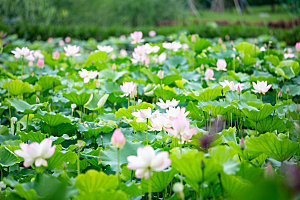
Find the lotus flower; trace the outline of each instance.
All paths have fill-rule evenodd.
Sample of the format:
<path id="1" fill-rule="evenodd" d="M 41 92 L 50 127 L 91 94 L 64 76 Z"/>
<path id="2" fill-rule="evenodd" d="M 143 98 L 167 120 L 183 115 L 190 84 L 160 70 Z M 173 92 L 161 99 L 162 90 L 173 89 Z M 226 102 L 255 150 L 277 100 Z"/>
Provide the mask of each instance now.
<path id="1" fill-rule="evenodd" d="M 137 117 L 136 122 L 145 122 L 149 119 L 151 118 L 151 108 L 149 107 L 146 109 L 141 109 L 136 112 L 133 112 L 132 115 L 136 117 Z"/>
<path id="2" fill-rule="evenodd" d="M 110 46 L 105 46 L 97 45 L 97 49 L 99 50 L 96 50 L 96 52 L 101 51 L 108 53 L 112 52 L 114 49 Z"/>
<path id="3" fill-rule="evenodd" d="M 115 129 L 115 130 L 111 138 L 111 142 L 114 148 L 118 148 L 116 149 L 122 148 L 124 147 L 126 140 L 121 130 L 119 129 Z"/>
<path id="4" fill-rule="evenodd" d="M 260 93 L 264 94 L 271 88 L 272 84 L 268 85 L 267 86 L 267 81 L 257 81 L 257 85 L 254 81 L 253 83 L 252 81 L 254 89 L 251 90 L 256 93 Z"/>
<path id="5" fill-rule="evenodd" d="M 149 31 L 148 35 L 150 36 L 148 37 L 155 37 L 156 36 L 156 32 L 154 30 L 150 30 L 152 31 Z"/>
<path id="6" fill-rule="evenodd" d="M 300 52 L 300 42 L 297 42 L 295 46 L 297 52 Z"/>
<path id="7" fill-rule="evenodd" d="M 69 43 L 71 41 L 71 37 L 68 36 L 65 38 L 65 42 Z"/>
<path id="8" fill-rule="evenodd" d="M 205 72 L 205 80 L 215 80 L 215 78 L 213 78 L 214 74 L 214 71 L 211 69 L 207 69 Z"/>
<path id="9" fill-rule="evenodd" d="M 58 60 L 60 56 L 59 52 L 57 51 L 56 51 L 52 53 L 52 57 L 54 60 Z"/>
<path id="10" fill-rule="evenodd" d="M 233 81 L 229 82 L 228 80 L 224 80 L 224 82 L 220 82 L 220 85 L 224 88 L 227 86 L 229 86 L 232 91 L 235 91 L 235 85 Z"/>
<path id="11" fill-rule="evenodd" d="M 165 113 L 160 113 L 159 110 L 156 110 L 152 115 L 150 119 L 151 126 L 149 126 L 151 132 L 152 131 L 160 131 L 164 128 L 170 128 L 172 124 L 172 123 L 169 119 L 168 115 Z"/>
<path id="12" fill-rule="evenodd" d="M 26 47 L 22 47 L 21 50 L 18 46 L 15 50 L 11 51 L 14 55 L 14 56 L 16 59 L 25 58 L 29 57 L 31 55 L 31 51 Z"/>
<path id="13" fill-rule="evenodd" d="M 49 158 L 54 154 L 56 146 L 51 146 L 52 144 L 52 140 L 48 138 L 45 138 L 40 144 L 36 142 L 32 142 L 31 144 L 27 144 L 23 143 L 20 144 L 21 150 L 16 150 L 13 152 L 19 156 L 24 158 L 24 163 L 22 164 L 26 167 L 30 167 L 33 163 L 38 167 L 42 165 L 47 167 L 47 162 L 45 159 Z"/>
<path id="14" fill-rule="evenodd" d="M 185 108 L 180 108 L 179 106 L 175 108 L 173 107 L 168 107 L 170 108 L 166 110 L 166 113 L 170 120 L 173 121 L 175 118 L 180 116 L 185 117 L 190 113 L 189 111 L 185 112 Z"/>
<path id="15" fill-rule="evenodd" d="M 98 71 L 87 71 L 86 69 L 82 69 L 82 70 L 78 72 L 80 76 L 80 77 L 84 79 L 84 83 L 87 83 L 91 80 L 89 79 L 93 79 L 96 78 L 99 73 Z"/>
<path id="16" fill-rule="evenodd" d="M 172 122 L 172 127 L 174 128 L 166 128 L 169 134 L 177 138 L 181 139 L 180 143 L 181 142 L 186 141 L 190 139 L 197 131 L 197 128 L 194 128 L 190 129 L 189 126 L 190 126 L 189 119 L 183 116 L 177 116 Z"/>
<path id="17" fill-rule="evenodd" d="M 127 167 L 132 170 L 136 170 L 135 174 L 137 178 L 140 178 L 145 177 L 145 179 L 147 179 L 151 177 L 153 171 L 161 171 L 169 167 L 171 163 L 171 160 L 167 157 L 169 157 L 169 153 L 167 152 L 160 152 L 156 155 L 154 149 L 150 146 L 148 145 L 143 148 L 139 147 L 137 151 L 137 156 L 128 156 L 127 159 L 129 163 L 128 163 Z"/>
<path id="18" fill-rule="evenodd" d="M 178 42 L 175 41 L 171 43 L 164 42 L 166 43 L 162 43 L 163 48 L 174 51 L 175 52 L 177 52 L 182 46 L 182 44 Z"/>
<path id="19" fill-rule="evenodd" d="M 160 69 L 157 75 L 160 79 L 163 79 L 164 75 L 164 72 L 161 70 Z"/>
<path id="20" fill-rule="evenodd" d="M 146 40 L 142 39 L 143 35 L 143 33 L 139 31 L 136 31 L 130 34 L 132 40 L 131 43 L 133 44 L 137 44 L 145 41 Z"/>
<path id="21" fill-rule="evenodd" d="M 122 95 L 121 96 L 121 97 L 125 96 L 129 96 L 129 94 L 132 99 L 137 93 L 137 88 L 136 83 L 130 82 L 123 82 L 123 85 L 120 86 L 121 90 L 126 94 Z"/>
<path id="22" fill-rule="evenodd" d="M 226 61 L 223 59 L 218 59 L 217 64 L 217 69 L 215 70 L 220 71 L 220 70 L 223 71 L 227 71 L 226 67 L 227 65 Z"/>
<path id="23" fill-rule="evenodd" d="M 44 65 L 44 60 L 40 59 L 37 61 L 37 65 L 39 68 L 43 68 L 45 64 Z"/>
<path id="24" fill-rule="evenodd" d="M 181 101 L 177 101 L 177 100 L 173 98 L 172 101 L 168 100 L 167 99 L 165 104 L 164 101 L 161 99 L 159 99 L 159 102 L 155 103 L 162 109 L 166 109 L 172 107 L 176 107 L 179 103 Z"/>
<path id="25" fill-rule="evenodd" d="M 155 62 L 159 64 L 162 64 L 164 61 L 165 63 L 165 61 L 167 57 L 166 53 L 164 52 L 162 53 L 158 56 L 156 55 L 152 57 L 154 61 Z"/>
<path id="26" fill-rule="evenodd" d="M 69 56 L 76 57 L 81 56 L 80 52 L 79 54 L 80 48 L 81 47 L 74 45 L 67 45 L 67 47 L 64 47 L 65 52 L 66 52 L 65 54 L 68 58 Z"/>

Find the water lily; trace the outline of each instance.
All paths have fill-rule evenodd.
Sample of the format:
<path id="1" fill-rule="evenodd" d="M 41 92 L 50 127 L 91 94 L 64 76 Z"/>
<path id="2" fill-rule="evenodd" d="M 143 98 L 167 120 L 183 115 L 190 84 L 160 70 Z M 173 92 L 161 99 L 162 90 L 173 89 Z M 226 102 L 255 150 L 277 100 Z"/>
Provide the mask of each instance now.
<path id="1" fill-rule="evenodd" d="M 98 71 L 87 71 L 86 69 L 82 69 L 82 70 L 78 72 L 80 76 L 80 77 L 84 79 L 84 83 L 87 83 L 91 80 L 89 79 L 93 79 L 96 78 L 99 73 Z"/>
<path id="2" fill-rule="evenodd" d="M 66 56 L 68 57 L 72 56 L 73 57 L 77 57 L 82 55 L 79 53 L 80 49 L 80 47 L 75 45 L 67 45 L 67 47 L 64 47 L 65 53 Z"/>
<path id="3" fill-rule="evenodd" d="M 159 152 L 157 155 L 154 150 L 151 146 L 148 145 L 144 147 L 139 147 L 137 150 L 137 156 L 129 156 L 127 157 L 128 163 L 127 167 L 132 170 L 136 170 L 135 175 L 138 178 L 146 177 L 144 178 L 147 179 L 151 176 L 153 171 L 161 171 L 169 167 L 171 163 L 171 161 L 169 158 L 169 153 L 167 152 Z"/>
<path id="4" fill-rule="evenodd" d="M 24 158 L 24 163 L 22 164 L 26 167 L 30 167 L 33 164 L 38 167 L 43 165 L 47 167 L 48 165 L 46 159 L 51 157 L 54 154 L 56 146 L 52 146 L 52 140 L 48 138 L 45 138 L 40 144 L 36 142 L 32 142 L 31 144 L 27 144 L 23 143 L 20 144 L 21 150 L 16 150 L 13 152 L 19 156 Z"/>
<path id="5" fill-rule="evenodd" d="M 271 88 L 272 84 L 268 85 L 267 86 L 267 81 L 257 81 L 257 83 L 253 82 L 252 81 L 254 89 L 251 90 L 256 93 L 260 93 L 264 94 Z"/>

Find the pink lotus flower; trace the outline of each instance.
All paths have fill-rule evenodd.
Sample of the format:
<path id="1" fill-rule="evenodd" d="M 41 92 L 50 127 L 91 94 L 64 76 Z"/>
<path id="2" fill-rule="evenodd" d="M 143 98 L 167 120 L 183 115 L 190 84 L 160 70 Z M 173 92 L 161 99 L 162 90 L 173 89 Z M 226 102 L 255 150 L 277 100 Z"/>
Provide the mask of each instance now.
<path id="1" fill-rule="evenodd" d="M 38 167 L 42 165 L 47 167 L 47 162 L 45 159 L 49 158 L 54 154 L 56 146 L 55 145 L 51 147 L 52 143 L 52 140 L 48 138 L 45 138 L 40 144 L 36 142 L 32 142 L 31 144 L 27 144 L 23 143 L 20 144 L 21 150 L 16 150 L 13 152 L 19 156 L 24 158 L 24 163 L 22 164 L 26 167 L 30 167 L 33 163 Z"/>
<path id="2" fill-rule="evenodd" d="M 101 51 L 108 53 L 111 53 L 114 49 L 110 46 L 105 46 L 97 45 L 97 49 L 99 50 L 96 50 L 96 52 Z"/>
<path id="3" fill-rule="evenodd" d="M 13 53 L 15 58 L 18 59 L 26 58 L 31 55 L 31 51 L 26 47 L 22 47 L 21 49 L 18 47 L 16 47 L 16 49 L 10 52 Z"/>
<path id="4" fill-rule="evenodd" d="M 162 43 L 163 48 L 174 51 L 175 52 L 176 52 L 182 47 L 181 43 L 175 41 L 171 43 L 168 43 L 166 42 Z"/>
<path id="5" fill-rule="evenodd" d="M 155 37 L 156 36 L 156 32 L 154 30 L 150 30 L 152 31 L 149 31 L 148 35 L 150 36 L 148 37 Z"/>
<path id="6" fill-rule="evenodd" d="M 115 130 L 111 138 L 111 142 L 114 148 L 118 148 L 116 149 L 122 148 L 124 147 L 126 140 L 121 130 L 119 129 L 115 129 Z"/>
<path id="7" fill-rule="evenodd" d="M 160 69 L 157 75 L 160 79 L 163 79 L 164 75 L 164 72 L 161 70 Z"/>
<path id="8" fill-rule="evenodd" d="M 65 54 L 68 58 L 69 56 L 76 57 L 81 56 L 80 52 L 79 54 L 80 48 L 81 47 L 74 45 L 67 45 L 67 47 L 64 47 L 65 52 L 66 52 Z"/>
<path id="9" fill-rule="evenodd" d="M 29 61 L 28 64 L 28 66 L 33 66 L 33 61 Z"/>
<path id="10" fill-rule="evenodd" d="M 71 41 L 71 37 L 68 36 L 65 38 L 65 42 L 69 43 Z"/>
<path id="11" fill-rule="evenodd" d="M 271 88 L 272 84 L 268 85 L 267 86 L 267 81 L 257 81 L 257 85 L 254 81 L 253 83 L 252 81 L 254 89 L 251 90 L 256 93 L 260 93 L 264 94 Z"/>
<path id="12" fill-rule="evenodd" d="M 213 70 L 208 68 L 205 72 L 205 80 L 215 80 L 215 78 L 213 78 L 214 74 L 214 71 Z"/>
<path id="13" fill-rule="evenodd" d="M 181 139 L 180 143 L 181 142 L 187 141 L 197 132 L 197 128 L 193 128 L 191 129 L 188 127 L 190 126 L 189 119 L 183 116 L 178 116 L 180 117 L 176 117 L 172 122 L 172 127 L 174 128 L 166 128 L 167 132 L 171 135 L 177 138 Z"/>
<path id="14" fill-rule="evenodd" d="M 64 40 L 60 40 L 59 42 L 59 46 L 61 46 L 65 45 L 65 44 Z"/>
<path id="15" fill-rule="evenodd" d="M 121 96 L 121 97 L 128 96 L 129 96 L 129 94 L 132 99 L 137 93 L 137 87 L 136 83 L 130 82 L 123 82 L 123 85 L 120 86 L 121 90 L 126 94 L 122 95 Z"/>
<path id="16" fill-rule="evenodd" d="M 45 64 L 44 65 L 44 60 L 39 60 L 37 61 L 37 65 L 39 68 L 43 68 Z"/>
<path id="17" fill-rule="evenodd" d="M 60 56 L 59 52 L 57 51 L 56 51 L 52 53 L 52 58 L 56 60 L 58 60 Z"/>
<path id="18" fill-rule="evenodd" d="M 139 147 L 137 151 L 137 156 L 128 156 L 127 159 L 129 163 L 128 163 L 127 167 L 132 170 L 136 170 L 135 174 L 137 178 L 140 178 L 145 177 L 145 179 L 147 179 L 151 177 L 153 171 L 161 171 L 169 167 L 171 163 L 171 160 L 167 157 L 169 157 L 169 153 L 167 152 L 159 152 L 156 156 L 154 149 L 150 146 L 148 145 L 143 148 Z"/>
<path id="19" fill-rule="evenodd" d="M 176 118 L 182 116 L 180 117 L 185 117 L 190 113 L 189 111 L 185 112 L 185 108 L 175 107 L 177 108 L 172 107 L 168 107 L 170 108 L 166 110 L 166 113 L 170 120 L 172 121 Z"/>
<path id="20" fill-rule="evenodd" d="M 87 83 L 91 80 L 89 79 L 93 79 L 96 78 L 99 73 L 98 71 L 87 71 L 86 69 L 82 69 L 82 70 L 78 72 L 80 76 L 80 77 L 84 79 L 84 83 Z"/>
<path id="21" fill-rule="evenodd" d="M 47 41 L 50 43 L 54 42 L 53 41 L 53 38 L 51 37 L 49 37 Z"/>
<path id="22" fill-rule="evenodd" d="M 136 112 L 134 112 L 131 114 L 135 117 L 137 117 L 136 122 L 145 122 L 149 119 L 151 118 L 151 113 L 152 115 L 151 108 L 149 107 L 146 109 L 141 109 Z"/>
<path id="23" fill-rule="evenodd" d="M 155 103 L 162 109 L 166 109 L 172 107 L 176 107 L 179 103 L 181 101 L 175 101 L 177 100 L 173 98 L 172 101 L 168 100 L 167 99 L 165 104 L 164 101 L 161 99 L 159 99 L 159 102 Z"/>
<path id="24" fill-rule="evenodd" d="M 226 61 L 223 59 L 218 59 L 217 64 L 217 69 L 215 70 L 219 71 L 222 70 L 223 71 L 227 71 L 226 67 L 227 65 Z"/>
<path id="25" fill-rule="evenodd" d="M 164 128 L 170 128 L 172 124 L 168 117 L 166 113 L 160 113 L 159 110 L 156 110 L 152 115 L 150 119 L 151 126 L 149 126 L 151 132 L 152 131 L 160 131 Z"/>
<path id="26" fill-rule="evenodd" d="M 300 52 L 300 42 L 297 42 L 295 46 L 296 51 L 299 52 Z"/>
<path id="27" fill-rule="evenodd" d="M 133 44 L 137 44 L 145 41 L 146 40 L 142 39 L 143 35 L 143 33 L 139 31 L 136 31 L 130 34 L 132 40 L 131 43 Z"/>
<path id="28" fill-rule="evenodd" d="M 41 52 L 41 50 L 35 50 L 31 52 L 33 53 L 32 54 L 35 59 L 42 60 L 44 59 L 44 56 Z"/>

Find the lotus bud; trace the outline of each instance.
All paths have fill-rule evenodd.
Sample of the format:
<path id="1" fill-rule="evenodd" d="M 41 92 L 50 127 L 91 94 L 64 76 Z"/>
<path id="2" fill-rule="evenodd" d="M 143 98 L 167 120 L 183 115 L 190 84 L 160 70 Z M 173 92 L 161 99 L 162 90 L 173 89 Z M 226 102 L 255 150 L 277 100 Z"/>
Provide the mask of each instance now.
<path id="1" fill-rule="evenodd" d="M 201 162 L 201 169 L 203 170 L 205 167 L 203 160 Z"/>
<path id="2" fill-rule="evenodd" d="M 73 110 L 75 109 L 77 105 L 75 104 L 71 104 L 72 111 Z"/>
<path id="3" fill-rule="evenodd" d="M 183 191 L 184 187 L 182 183 L 178 182 L 173 185 L 173 189 L 174 193 L 176 193 L 178 197 L 178 198 L 183 199 L 184 199 L 184 195 Z"/>
<path id="4" fill-rule="evenodd" d="M 98 79 L 96 83 L 96 88 L 100 88 L 100 81 Z"/>
<path id="5" fill-rule="evenodd" d="M 49 37 L 47 41 L 50 43 L 54 42 L 53 41 L 53 38 L 51 36 L 50 39 Z"/>
<path id="6" fill-rule="evenodd" d="M 14 124 L 15 123 L 17 122 L 17 118 L 16 117 L 12 117 L 11 120 Z"/>
<path id="7" fill-rule="evenodd" d="M 196 41 L 196 38 L 194 33 L 191 37 L 191 41 L 194 42 Z"/>
<path id="8" fill-rule="evenodd" d="M 281 90 L 278 94 L 278 98 L 281 98 L 282 96 L 282 92 Z"/>
<path id="9" fill-rule="evenodd" d="M 36 103 L 40 103 L 39 97 L 37 95 L 36 98 Z"/>
<path id="10" fill-rule="evenodd" d="M 155 37 L 156 36 L 156 32 L 154 30 L 150 30 L 152 31 L 149 31 L 148 35 L 151 37 Z"/>
<path id="11" fill-rule="evenodd" d="M 37 61 L 37 65 L 39 68 L 43 68 L 45 64 L 44 65 L 44 60 L 40 59 Z"/>
<path id="12" fill-rule="evenodd" d="M 244 138 L 241 138 L 239 145 L 242 150 L 244 150 L 246 148 L 245 143 L 245 142 Z"/>
<path id="13" fill-rule="evenodd" d="M 59 41 L 59 46 L 64 46 L 65 42 L 62 40 Z"/>
<path id="14" fill-rule="evenodd" d="M 112 68 L 113 70 L 117 70 L 115 69 L 117 68 L 115 63 L 113 63 Z"/>
<path id="15" fill-rule="evenodd" d="M 158 74 L 157 74 L 160 79 L 163 79 L 164 75 L 164 72 L 161 70 L 159 70 Z"/>
<path id="16" fill-rule="evenodd" d="M 33 66 L 33 61 L 29 61 L 28 64 L 28 66 Z"/>
<path id="17" fill-rule="evenodd" d="M 271 162 L 268 162 L 266 167 L 265 170 L 264 174 L 265 178 L 269 178 L 273 177 L 273 169 L 270 163 Z"/>
<path id="18" fill-rule="evenodd" d="M 239 85 L 237 87 L 237 94 L 241 94 L 241 89 Z"/>
<path id="19" fill-rule="evenodd" d="M 71 37 L 68 36 L 65 38 L 65 42 L 69 43 L 71 41 Z"/>
<path id="20" fill-rule="evenodd" d="M 288 94 L 290 90 L 288 86 L 287 86 L 286 90 L 287 92 Z"/>
<path id="21" fill-rule="evenodd" d="M 111 138 L 111 142 L 114 148 L 118 148 L 116 149 L 122 148 L 124 147 L 126 140 L 121 130 L 119 129 L 115 129 L 115 130 Z"/>

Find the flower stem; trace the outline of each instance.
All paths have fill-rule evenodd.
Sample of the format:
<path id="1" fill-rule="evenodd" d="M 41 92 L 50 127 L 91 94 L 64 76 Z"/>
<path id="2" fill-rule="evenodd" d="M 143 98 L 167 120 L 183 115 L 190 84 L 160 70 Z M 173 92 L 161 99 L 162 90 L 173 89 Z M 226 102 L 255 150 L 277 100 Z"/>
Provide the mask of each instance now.
<path id="1" fill-rule="evenodd" d="M 77 155 L 78 153 L 77 162 L 77 173 L 79 177 L 80 174 L 80 152 L 78 149 Z"/>
<path id="2" fill-rule="evenodd" d="M 148 200 L 152 200 L 151 189 L 151 178 L 149 178 L 148 191 Z"/>
<path id="3" fill-rule="evenodd" d="M 120 188 L 120 182 L 121 184 L 120 175 L 120 150 L 121 149 L 117 148 L 117 157 L 118 163 L 117 170 L 118 184 L 118 188 Z"/>
<path id="4" fill-rule="evenodd" d="M 21 79 L 23 79 L 23 71 L 24 65 L 23 67 L 24 63 L 23 65 L 24 59 L 22 57 L 22 64 L 21 75 Z"/>
<path id="5" fill-rule="evenodd" d="M 27 114 L 27 118 L 26 131 L 28 134 L 28 130 L 29 118 L 29 114 Z"/>

